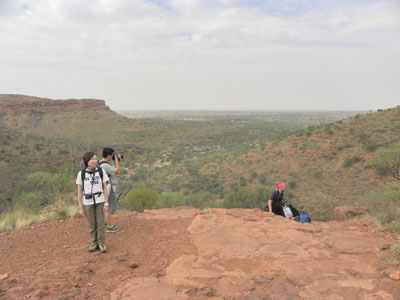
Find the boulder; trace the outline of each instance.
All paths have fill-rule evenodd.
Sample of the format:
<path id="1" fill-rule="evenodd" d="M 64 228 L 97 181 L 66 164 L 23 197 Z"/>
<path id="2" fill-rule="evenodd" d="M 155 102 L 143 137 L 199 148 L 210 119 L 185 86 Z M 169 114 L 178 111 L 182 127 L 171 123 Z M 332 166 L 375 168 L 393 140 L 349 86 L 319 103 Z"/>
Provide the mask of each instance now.
<path id="1" fill-rule="evenodd" d="M 344 220 L 360 215 L 364 214 L 369 211 L 368 210 L 364 208 L 359 207 L 343 206 L 341 207 L 336 207 L 334 210 L 334 214 L 336 219 L 340 221 Z"/>
<path id="2" fill-rule="evenodd" d="M 9 275 L 6 273 L 1 275 L 0 276 L 0 281 L 1 281 L 8 278 Z"/>

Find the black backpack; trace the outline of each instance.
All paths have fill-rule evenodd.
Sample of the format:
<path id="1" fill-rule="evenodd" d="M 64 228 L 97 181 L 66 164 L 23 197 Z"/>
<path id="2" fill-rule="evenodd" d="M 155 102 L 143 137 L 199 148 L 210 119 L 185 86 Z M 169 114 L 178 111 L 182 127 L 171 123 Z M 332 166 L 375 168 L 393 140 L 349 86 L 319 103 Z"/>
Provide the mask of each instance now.
<path id="1" fill-rule="evenodd" d="M 97 170 L 98 171 L 100 175 L 101 179 L 101 184 L 103 190 L 103 170 L 100 166 L 96 166 L 96 168 L 94 172 L 95 174 Z M 81 172 L 82 187 L 83 195 L 84 193 L 84 183 L 86 171 L 86 167 L 85 169 L 82 169 Z"/>

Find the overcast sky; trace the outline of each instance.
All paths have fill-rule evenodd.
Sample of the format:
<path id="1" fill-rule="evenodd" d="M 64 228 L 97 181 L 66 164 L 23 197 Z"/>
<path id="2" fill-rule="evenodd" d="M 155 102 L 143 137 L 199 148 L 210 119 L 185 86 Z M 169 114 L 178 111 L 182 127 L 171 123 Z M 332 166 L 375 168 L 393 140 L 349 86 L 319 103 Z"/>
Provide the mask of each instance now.
<path id="1" fill-rule="evenodd" d="M 114 110 L 348 110 L 363 110 L 392 107 L 400 104 L 400 0 L 228 0 L 53 0 L 0 0 L 0 93 L 14 93 L 53 98 L 101 98 Z"/>

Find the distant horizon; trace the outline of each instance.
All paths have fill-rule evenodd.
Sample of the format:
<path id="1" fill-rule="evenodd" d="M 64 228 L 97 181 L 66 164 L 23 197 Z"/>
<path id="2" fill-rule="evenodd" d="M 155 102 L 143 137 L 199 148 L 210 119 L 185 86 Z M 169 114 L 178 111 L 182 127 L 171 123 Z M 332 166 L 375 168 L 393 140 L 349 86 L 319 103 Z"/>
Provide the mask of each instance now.
<path id="1" fill-rule="evenodd" d="M 178 109 L 174 110 L 111 110 L 118 113 L 161 113 L 165 112 L 170 113 L 178 112 L 176 113 L 235 113 L 273 113 L 283 113 L 308 112 L 312 113 L 327 112 L 373 112 L 378 110 L 181 110 Z"/>
<path id="2" fill-rule="evenodd" d="M 179 108 L 173 109 L 133 109 L 129 108 L 125 109 L 113 109 L 109 103 L 108 99 L 104 99 L 93 97 L 78 97 L 56 98 L 52 98 L 44 96 L 30 95 L 19 93 L 8 93 L 0 92 L 0 96 L 19 97 L 17 96 L 24 97 L 53 100 L 53 101 L 74 100 L 85 100 L 89 99 L 96 100 L 105 101 L 105 103 L 112 111 L 117 112 L 129 112 L 133 113 L 138 112 L 138 113 L 153 112 L 222 112 L 271 112 L 310 112 L 373 112 L 382 109 L 390 109 L 399 106 L 399 105 L 383 108 L 382 107 L 373 109 L 360 109 L 362 108 L 354 109 L 289 109 L 284 109 L 280 110 L 274 109 L 256 109 L 252 108 L 246 109 L 205 109 L 183 109 Z"/>

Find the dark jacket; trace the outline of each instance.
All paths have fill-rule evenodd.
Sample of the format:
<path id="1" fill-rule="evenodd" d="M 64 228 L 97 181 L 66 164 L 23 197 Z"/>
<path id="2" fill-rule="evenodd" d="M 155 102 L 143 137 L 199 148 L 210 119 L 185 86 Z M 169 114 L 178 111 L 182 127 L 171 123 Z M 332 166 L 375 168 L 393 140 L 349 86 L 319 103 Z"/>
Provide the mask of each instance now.
<path id="1" fill-rule="evenodd" d="M 268 199 L 272 200 L 272 206 L 276 208 L 282 206 L 283 194 L 284 193 L 279 193 L 279 191 L 278 190 L 274 190 L 271 194 L 270 198 Z"/>

